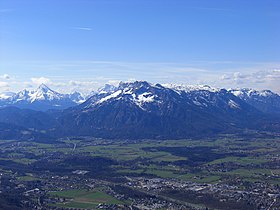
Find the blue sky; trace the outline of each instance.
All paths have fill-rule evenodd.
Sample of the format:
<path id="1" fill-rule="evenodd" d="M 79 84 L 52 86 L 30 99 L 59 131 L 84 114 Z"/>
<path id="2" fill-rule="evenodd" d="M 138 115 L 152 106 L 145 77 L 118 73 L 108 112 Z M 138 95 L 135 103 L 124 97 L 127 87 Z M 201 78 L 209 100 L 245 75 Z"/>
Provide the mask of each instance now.
<path id="1" fill-rule="evenodd" d="M 74 0 L 1 0 L 0 7 L 0 91 L 15 91 L 25 87 L 32 88 L 44 81 L 55 89 L 63 91 L 70 91 L 74 90 L 89 91 L 105 83 L 116 83 L 121 80 L 145 80 L 162 83 L 207 84 L 219 87 L 250 87 L 260 89 L 271 89 L 280 93 L 280 59 L 279 55 L 280 43 L 280 0 L 238 0 L 232 1 L 224 0 Z"/>

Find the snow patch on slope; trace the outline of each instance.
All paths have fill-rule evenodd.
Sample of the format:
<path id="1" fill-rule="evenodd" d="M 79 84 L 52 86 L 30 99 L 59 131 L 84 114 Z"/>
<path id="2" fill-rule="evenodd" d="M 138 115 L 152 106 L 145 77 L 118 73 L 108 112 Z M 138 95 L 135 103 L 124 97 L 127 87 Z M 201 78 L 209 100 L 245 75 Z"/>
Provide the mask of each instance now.
<path id="1" fill-rule="evenodd" d="M 229 106 L 234 109 L 240 109 L 240 105 L 238 104 L 234 101 L 230 99 L 228 103 Z"/>
<path id="2" fill-rule="evenodd" d="M 136 102 L 141 103 L 149 103 L 153 102 L 155 97 L 152 93 L 148 92 L 145 92 L 145 93 L 138 95 L 138 101 Z"/>
<path id="3" fill-rule="evenodd" d="M 100 104 L 110 99 L 118 97 L 122 92 L 122 90 L 119 90 L 103 98 L 97 102 L 96 103 L 96 104 Z"/>

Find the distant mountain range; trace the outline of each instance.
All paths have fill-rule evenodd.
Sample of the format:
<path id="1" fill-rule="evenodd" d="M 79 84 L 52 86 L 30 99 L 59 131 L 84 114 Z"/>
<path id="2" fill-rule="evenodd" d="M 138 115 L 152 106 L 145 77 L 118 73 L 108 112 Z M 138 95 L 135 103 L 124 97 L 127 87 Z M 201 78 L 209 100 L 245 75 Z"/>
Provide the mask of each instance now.
<path id="1" fill-rule="evenodd" d="M 44 84 L 42 84 L 35 90 L 24 90 L 17 93 L 7 92 L 9 93 L 4 93 L 0 94 L 0 107 L 5 107 L 12 106 L 20 108 L 32 109 L 34 110 L 45 111 L 51 109 L 65 109 L 69 107 L 77 105 L 85 100 L 81 94 L 77 92 L 70 94 L 62 94 L 52 90 Z"/>
<path id="2" fill-rule="evenodd" d="M 158 139 L 165 138 L 186 138 L 196 136 L 213 135 L 219 133 L 231 133 L 243 131 L 247 129 L 252 130 L 276 132 L 280 130 L 280 96 L 268 90 L 262 91 L 247 89 L 217 89 L 206 86 L 162 85 L 149 83 L 145 81 L 135 81 L 137 82 L 121 83 L 116 87 L 108 84 L 84 98 L 80 93 L 68 94 L 60 94 L 43 85 L 34 91 L 22 91 L 16 94 L 0 94 L 0 106 L 4 107 L 0 111 L 0 138 L 9 138 L 9 133 L 13 133 L 10 138 L 30 139 L 35 138 L 53 138 L 69 136 L 91 136 L 107 138 L 120 138 L 133 139 L 154 138 Z"/>
<path id="3" fill-rule="evenodd" d="M 242 88 L 244 89 L 232 89 L 228 91 L 232 93 L 236 96 L 243 100 L 247 103 L 253 106 L 263 112 L 268 113 L 280 113 L 280 96 L 277 94 L 269 90 L 257 91 L 257 90 Z"/>

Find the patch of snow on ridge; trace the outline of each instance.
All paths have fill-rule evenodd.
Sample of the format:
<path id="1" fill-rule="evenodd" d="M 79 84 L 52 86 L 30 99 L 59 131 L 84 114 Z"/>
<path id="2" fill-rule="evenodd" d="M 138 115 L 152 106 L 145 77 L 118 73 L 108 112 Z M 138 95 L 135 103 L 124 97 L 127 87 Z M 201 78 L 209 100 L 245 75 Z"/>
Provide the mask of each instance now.
<path id="1" fill-rule="evenodd" d="M 234 95 L 238 97 L 242 96 L 244 93 L 243 91 L 239 90 L 233 90 L 229 89 L 230 92 Z"/>
<path id="2" fill-rule="evenodd" d="M 45 100 L 44 94 L 42 93 L 34 92 L 32 92 L 29 94 L 31 103 L 37 100 Z"/>
<path id="3" fill-rule="evenodd" d="M 96 103 L 96 104 L 100 104 L 112 98 L 115 98 L 119 96 L 122 92 L 122 90 L 119 90 L 103 98 Z"/>
<path id="4" fill-rule="evenodd" d="M 133 94 L 133 90 L 129 88 L 125 88 L 123 91 L 123 94 L 129 95 Z"/>
<path id="5" fill-rule="evenodd" d="M 203 105 L 198 101 L 193 101 L 194 104 L 198 106 L 199 106 Z"/>
<path id="6" fill-rule="evenodd" d="M 145 111 L 145 108 L 142 106 L 147 103 L 151 103 L 155 101 L 155 97 L 157 97 L 150 92 L 146 92 L 139 95 L 136 95 L 134 92 L 132 95 L 132 101 L 140 108 Z"/>
<path id="7" fill-rule="evenodd" d="M 145 93 L 138 95 L 138 102 L 141 103 L 150 103 L 154 101 L 154 97 L 155 97 L 152 93 L 148 92 L 145 92 Z"/>
<path id="8" fill-rule="evenodd" d="M 240 109 L 240 108 L 239 104 L 238 104 L 232 100 L 229 100 L 228 104 L 231 108 L 236 109 Z"/>

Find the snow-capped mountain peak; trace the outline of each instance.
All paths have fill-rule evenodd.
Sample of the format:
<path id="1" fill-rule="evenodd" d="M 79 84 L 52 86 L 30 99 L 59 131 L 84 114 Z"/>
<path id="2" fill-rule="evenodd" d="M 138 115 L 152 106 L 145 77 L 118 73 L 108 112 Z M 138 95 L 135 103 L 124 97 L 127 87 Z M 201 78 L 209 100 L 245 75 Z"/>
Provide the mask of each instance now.
<path id="1" fill-rule="evenodd" d="M 86 99 L 85 98 L 80 92 L 75 91 L 75 92 L 68 94 L 67 94 L 69 98 L 73 101 L 78 104 L 80 104 L 84 102 L 85 102 Z"/>
<path id="2" fill-rule="evenodd" d="M 84 98 L 79 93 L 69 94 L 62 94 L 55 91 L 51 89 L 45 84 L 41 84 L 37 89 L 33 90 L 27 90 L 25 89 L 17 93 L 11 94 L 9 96 L 6 94 L 0 94 L 0 107 L 15 106 L 21 108 L 27 108 L 39 110 L 56 109 L 64 109 L 78 104 L 84 102 Z"/>
<path id="3" fill-rule="evenodd" d="M 119 82 L 121 83 L 117 87 L 110 85 L 106 85 L 102 88 L 98 89 L 98 92 L 93 95 L 90 99 L 89 102 L 83 107 L 86 109 L 93 107 L 96 105 L 100 106 L 101 104 L 105 103 L 109 103 L 115 101 L 121 100 L 134 104 L 140 108 L 144 110 L 144 105 L 148 103 L 157 102 L 158 102 L 158 97 L 155 92 L 155 89 L 158 89 L 159 87 L 145 81 L 136 81 L 134 82 Z"/>
<path id="4" fill-rule="evenodd" d="M 39 86 L 37 89 L 38 90 L 44 92 L 52 91 L 53 92 L 48 86 L 43 83 L 40 85 Z"/>
<path id="5" fill-rule="evenodd" d="M 116 86 L 109 84 L 105 84 L 104 87 L 99 88 L 97 92 L 99 93 L 97 94 L 104 94 L 113 92 L 118 88 Z"/>
<path id="6" fill-rule="evenodd" d="M 278 95 L 269 90 L 256 90 L 249 88 L 238 88 L 236 89 L 230 89 L 228 90 L 236 96 L 241 98 L 252 97 L 260 96 L 261 97 L 269 97 L 273 95 Z"/>
<path id="7" fill-rule="evenodd" d="M 49 100 L 50 101 L 54 100 L 58 100 L 66 97 L 66 95 L 61 94 L 55 91 L 54 91 L 44 84 L 42 84 L 34 91 L 29 91 L 29 94 L 28 94 L 30 98 L 29 99 L 32 104 L 35 101 Z"/>

